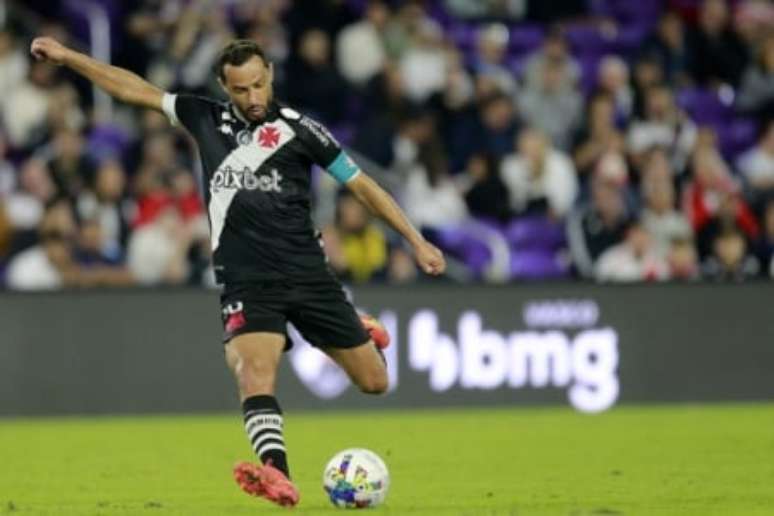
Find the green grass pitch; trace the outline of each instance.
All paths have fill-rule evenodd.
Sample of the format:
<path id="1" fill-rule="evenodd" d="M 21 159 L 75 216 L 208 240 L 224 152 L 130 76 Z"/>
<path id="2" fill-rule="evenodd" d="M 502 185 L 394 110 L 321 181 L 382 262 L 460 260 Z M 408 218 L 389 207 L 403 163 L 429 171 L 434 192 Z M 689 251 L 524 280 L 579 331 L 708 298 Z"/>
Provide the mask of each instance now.
<path id="1" fill-rule="evenodd" d="M 562 408 L 287 414 L 286 435 L 294 477 L 301 491 L 301 503 L 293 512 L 306 515 L 343 514 L 329 505 L 321 486 L 322 467 L 334 452 L 353 445 L 371 448 L 383 457 L 391 470 L 392 486 L 385 505 L 366 514 L 491 516 L 556 515 L 718 515 L 774 515 L 774 404 L 741 405 L 624 407 L 593 417 Z M 0 419 L 0 515 L 230 515 L 287 514 L 287 510 L 241 494 L 229 473 L 233 462 L 252 457 L 237 413 L 232 415 L 202 416 L 28 419 Z"/>

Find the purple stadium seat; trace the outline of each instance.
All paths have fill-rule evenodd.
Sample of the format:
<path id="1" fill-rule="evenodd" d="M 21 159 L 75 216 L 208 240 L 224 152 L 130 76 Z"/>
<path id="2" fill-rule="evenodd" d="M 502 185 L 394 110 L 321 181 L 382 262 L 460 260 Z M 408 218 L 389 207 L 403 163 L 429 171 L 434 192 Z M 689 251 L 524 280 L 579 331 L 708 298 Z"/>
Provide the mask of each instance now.
<path id="1" fill-rule="evenodd" d="M 129 137 L 119 126 L 108 124 L 103 124 L 94 127 L 89 134 L 87 140 L 87 146 L 88 152 L 97 162 L 107 158 L 121 156 L 129 144 Z"/>
<path id="2" fill-rule="evenodd" d="M 743 118 L 737 118 L 729 123 L 723 124 L 716 128 L 718 135 L 720 148 L 723 155 L 732 162 L 743 152 L 751 147 L 755 144 L 757 135 L 757 125 L 755 121 Z"/>
<path id="3" fill-rule="evenodd" d="M 524 251 L 513 254 L 511 258 L 511 277 L 515 279 L 553 279 L 569 277 L 569 267 L 558 253 L 537 250 L 535 251 Z"/>
<path id="4" fill-rule="evenodd" d="M 539 25 L 516 25 L 510 28 L 509 41 L 509 51 L 513 53 L 520 54 L 533 51 L 541 45 L 544 35 L 544 29 Z"/>
<path id="5" fill-rule="evenodd" d="M 701 124 L 717 126 L 727 123 L 732 119 L 734 114 L 733 105 L 733 97 L 726 98 L 714 90 L 701 88 L 687 88 L 678 92 L 676 99 L 679 106 L 683 108 L 691 117 L 696 123 Z"/>
<path id="6" fill-rule="evenodd" d="M 504 234 L 513 252 L 517 254 L 522 251 L 543 251 L 552 253 L 565 245 L 565 231 L 562 225 L 543 217 L 534 216 L 518 218 L 509 223 L 505 229 Z"/>

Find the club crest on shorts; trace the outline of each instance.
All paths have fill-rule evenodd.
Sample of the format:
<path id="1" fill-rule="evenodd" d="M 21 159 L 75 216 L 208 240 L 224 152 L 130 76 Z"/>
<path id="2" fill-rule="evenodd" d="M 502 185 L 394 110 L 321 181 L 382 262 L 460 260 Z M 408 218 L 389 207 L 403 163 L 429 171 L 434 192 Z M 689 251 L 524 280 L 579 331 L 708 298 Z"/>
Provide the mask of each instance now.
<path id="1" fill-rule="evenodd" d="M 225 330 L 229 333 L 235 332 L 246 324 L 246 320 L 243 309 L 243 303 L 240 301 L 225 306 L 222 310 L 225 326 Z"/>
<path id="2" fill-rule="evenodd" d="M 246 129 L 243 129 L 237 133 L 236 137 L 237 141 L 240 145 L 249 145 L 252 140 L 252 132 Z"/>

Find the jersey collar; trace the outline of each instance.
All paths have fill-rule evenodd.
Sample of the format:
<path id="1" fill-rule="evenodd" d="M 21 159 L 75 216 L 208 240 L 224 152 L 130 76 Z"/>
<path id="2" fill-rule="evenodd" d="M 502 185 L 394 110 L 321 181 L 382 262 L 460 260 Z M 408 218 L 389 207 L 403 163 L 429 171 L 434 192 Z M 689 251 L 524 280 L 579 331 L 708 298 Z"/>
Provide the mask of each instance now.
<path id="1" fill-rule="evenodd" d="M 267 122 L 273 121 L 278 115 L 279 107 L 276 102 L 273 100 L 268 104 L 266 116 L 262 122 L 250 122 L 233 103 L 229 102 L 228 107 L 229 111 L 241 122 L 248 126 L 260 125 Z"/>

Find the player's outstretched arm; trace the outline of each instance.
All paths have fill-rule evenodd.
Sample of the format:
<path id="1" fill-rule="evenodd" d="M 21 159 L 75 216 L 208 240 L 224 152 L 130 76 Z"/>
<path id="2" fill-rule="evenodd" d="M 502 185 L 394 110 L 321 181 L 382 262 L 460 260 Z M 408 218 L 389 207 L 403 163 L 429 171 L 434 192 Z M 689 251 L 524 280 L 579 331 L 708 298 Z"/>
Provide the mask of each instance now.
<path id="1" fill-rule="evenodd" d="M 34 39 L 31 46 L 31 53 L 36 59 L 48 61 L 53 64 L 65 66 L 88 79 L 113 97 L 124 102 L 142 107 L 158 110 L 162 110 L 162 100 L 164 92 L 130 71 L 101 62 L 67 47 L 50 37 L 40 37 Z"/>
<path id="2" fill-rule="evenodd" d="M 384 190 L 368 175 L 361 171 L 345 184 L 354 193 L 356 197 L 374 213 L 388 223 L 405 238 L 413 247 L 416 261 L 422 270 L 427 274 L 438 275 L 445 271 L 446 265 L 442 252 L 432 244 L 426 241 L 419 232 L 411 223 L 391 195 Z"/>

